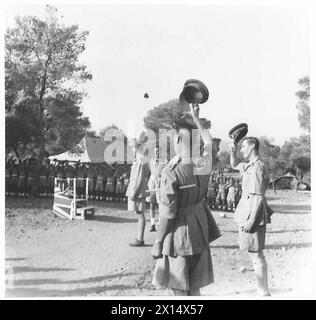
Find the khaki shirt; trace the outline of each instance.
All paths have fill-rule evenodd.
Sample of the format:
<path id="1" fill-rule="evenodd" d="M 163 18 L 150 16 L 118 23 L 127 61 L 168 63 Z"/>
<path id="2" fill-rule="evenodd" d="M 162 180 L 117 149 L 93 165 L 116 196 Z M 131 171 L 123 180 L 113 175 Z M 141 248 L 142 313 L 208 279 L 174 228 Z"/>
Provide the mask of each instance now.
<path id="1" fill-rule="evenodd" d="M 126 196 L 129 198 L 138 199 L 146 198 L 147 194 L 146 189 L 147 191 L 147 185 L 148 179 L 150 175 L 150 170 L 148 162 L 144 157 L 138 157 L 133 163 L 131 167 L 131 170 L 129 184 L 126 192 Z"/>
<path id="2" fill-rule="evenodd" d="M 251 195 L 260 195 L 263 197 L 263 201 L 260 210 L 261 210 L 259 218 L 257 222 L 260 226 L 270 222 L 265 195 L 265 193 L 269 183 L 269 178 L 267 170 L 263 162 L 257 156 L 252 162 L 246 163 L 242 162 L 237 165 L 236 169 L 239 170 L 242 176 L 242 195 L 235 212 L 235 221 L 240 225 L 245 224 L 249 217 L 252 211 L 253 199 Z"/>
<path id="3" fill-rule="evenodd" d="M 160 185 L 161 174 L 163 167 L 167 164 L 158 160 L 160 159 L 155 159 L 151 161 L 150 166 L 151 175 L 149 180 L 148 183 L 148 189 L 151 190 L 155 190 L 156 197 L 158 204 L 160 200 L 160 189 L 159 191 Z"/>
<path id="4" fill-rule="evenodd" d="M 194 175 L 195 164 L 192 163 L 188 164 L 181 163 L 181 158 L 176 165 L 173 160 L 164 167 L 161 176 L 161 200 L 159 206 L 159 215 L 164 218 L 173 219 L 173 226 L 165 238 L 163 244 L 163 254 L 170 256 L 183 256 L 199 254 L 209 249 L 209 243 L 220 236 L 220 232 L 213 217 L 204 200 L 207 191 L 210 174 L 200 175 Z M 194 184 L 194 187 L 182 189 L 179 187 Z"/>

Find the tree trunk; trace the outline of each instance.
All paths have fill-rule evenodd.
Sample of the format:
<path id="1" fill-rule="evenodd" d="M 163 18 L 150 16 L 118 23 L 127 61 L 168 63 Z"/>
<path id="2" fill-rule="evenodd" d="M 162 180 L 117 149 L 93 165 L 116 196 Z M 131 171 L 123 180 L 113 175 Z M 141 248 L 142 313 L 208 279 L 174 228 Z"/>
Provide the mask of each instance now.
<path id="1" fill-rule="evenodd" d="M 43 102 L 43 98 L 45 93 L 46 87 L 47 73 L 46 69 L 49 61 L 49 58 L 46 63 L 46 66 L 43 77 L 42 82 L 41 88 L 38 101 L 38 108 L 39 130 L 39 154 L 36 160 L 35 165 L 33 177 L 34 181 L 31 192 L 33 196 L 37 196 L 39 195 L 40 183 L 40 168 L 42 164 L 43 160 L 45 156 L 45 141 L 44 132 L 43 113 L 44 109 Z"/>

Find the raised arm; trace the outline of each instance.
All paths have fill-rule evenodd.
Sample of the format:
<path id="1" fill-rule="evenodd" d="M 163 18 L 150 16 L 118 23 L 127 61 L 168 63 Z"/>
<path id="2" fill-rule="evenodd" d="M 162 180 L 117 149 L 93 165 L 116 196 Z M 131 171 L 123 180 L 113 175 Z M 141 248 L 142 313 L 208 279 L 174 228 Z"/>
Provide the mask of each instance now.
<path id="1" fill-rule="evenodd" d="M 230 164 L 233 169 L 237 170 L 237 167 L 240 162 L 237 157 L 237 149 L 235 143 L 231 143 L 230 148 Z"/>
<path id="2" fill-rule="evenodd" d="M 199 106 L 196 104 L 194 105 L 190 103 L 190 111 L 194 121 L 198 128 L 201 134 L 202 139 L 204 143 L 204 145 L 208 145 L 208 144 L 212 143 L 212 137 L 209 130 L 203 127 L 199 117 Z"/>
<path id="3" fill-rule="evenodd" d="M 195 169 L 194 173 L 198 175 L 203 175 L 210 174 L 212 169 L 212 159 L 213 155 L 212 146 L 212 137 L 210 132 L 208 129 L 204 128 L 199 117 L 199 107 L 196 103 L 194 105 L 190 103 L 189 105 L 190 107 L 190 111 L 193 119 L 200 132 L 200 134 L 204 144 L 204 157 L 203 155 L 204 162 L 202 166 L 203 167 L 195 168 Z"/>

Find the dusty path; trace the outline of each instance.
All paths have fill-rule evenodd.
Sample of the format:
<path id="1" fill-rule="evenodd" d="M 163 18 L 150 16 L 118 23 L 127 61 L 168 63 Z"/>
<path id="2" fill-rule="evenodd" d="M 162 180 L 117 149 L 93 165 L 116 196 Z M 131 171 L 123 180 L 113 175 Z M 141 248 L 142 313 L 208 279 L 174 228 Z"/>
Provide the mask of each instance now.
<path id="1" fill-rule="evenodd" d="M 135 237 L 136 219 L 134 214 L 125 210 L 126 204 L 107 204 L 93 203 L 97 207 L 95 220 L 77 221 L 68 221 L 60 219 L 51 214 L 51 202 L 47 200 L 29 200 L 7 199 L 6 206 L 6 266 L 7 276 L 6 297 L 24 296 L 28 297 L 101 296 L 135 296 L 170 295 L 169 290 L 156 290 L 151 284 L 151 278 L 154 262 L 150 255 L 151 246 L 155 238 L 155 233 L 148 233 L 149 222 L 146 227 L 145 241 L 148 246 L 140 248 L 132 248 L 127 243 Z M 279 297 L 290 297 L 310 293 L 302 277 L 309 271 L 309 263 L 311 249 L 310 193 L 280 191 L 277 195 L 269 193 L 269 203 L 278 213 L 273 215 L 272 224 L 268 226 L 266 255 L 269 266 L 269 276 L 272 295 Z M 214 296 L 243 297 L 254 293 L 254 281 L 247 255 L 238 251 L 237 230 L 230 212 L 226 218 L 220 218 L 217 212 L 213 213 L 223 234 L 221 238 L 211 244 L 215 277 L 215 283 L 201 290 L 203 295 Z M 243 266 L 245 272 L 240 271 Z"/>

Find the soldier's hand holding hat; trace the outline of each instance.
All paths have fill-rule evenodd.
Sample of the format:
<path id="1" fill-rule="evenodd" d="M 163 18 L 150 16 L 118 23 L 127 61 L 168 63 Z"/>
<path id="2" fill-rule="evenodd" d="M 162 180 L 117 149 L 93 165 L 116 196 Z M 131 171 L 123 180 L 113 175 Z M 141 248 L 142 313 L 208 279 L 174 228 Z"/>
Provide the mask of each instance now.
<path id="1" fill-rule="evenodd" d="M 191 103 L 189 104 L 190 110 L 190 112 L 193 118 L 199 118 L 199 111 L 200 109 L 198 104 L 196 103 Z"/>
<path id="2" fill-rule="evenodd" d="M 157 240 L 156 240 L 153 246 L 151 252 L 151 254 L 155 260 L 156 259 L 162 258 L 162 242 L 161 242 Z"/>

